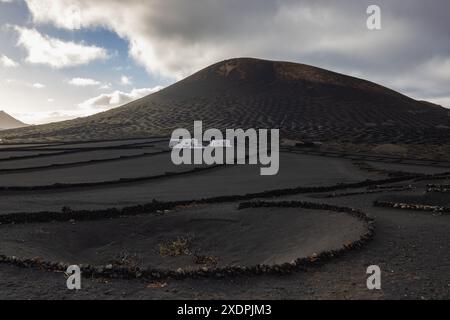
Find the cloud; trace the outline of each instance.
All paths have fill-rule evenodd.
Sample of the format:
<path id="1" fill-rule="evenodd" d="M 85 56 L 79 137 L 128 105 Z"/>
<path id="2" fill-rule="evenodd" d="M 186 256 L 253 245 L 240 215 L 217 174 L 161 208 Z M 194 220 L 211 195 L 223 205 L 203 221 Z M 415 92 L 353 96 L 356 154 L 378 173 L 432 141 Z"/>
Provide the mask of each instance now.
<path id="1" fill-rule="evenodd" d="M 435 98 L 431 97 L 427 99 L 429 101 L 436 104 L 443 106 L 449 106 L 450 108 L 450 95 L 446 97 L 437 97 Z"/>
<path id="2" fill-rule="evenodd" d="M 394 86 L 402 89 L 404 93 L 414 98 L 430 101 L 450 108 L 450 55 L 448 56 L 436 56 L 422 62 L 410 69 L 408 73 L 396 75 L 393 76 L 391 81 Z"/>
<path id="3" fill-rule="evenodd" d="M 78 105 L 79 107 L 85 109 L 96 109 L 107 110 L 116 107 L 158 91 L 162 89 L 162 86 L 157 86 L 152 88 L 148 88 L 134 89 L 129 92 L 115 91 L 111 93 L 105 94 L 100 95 L 87 100 Z"/>
<path id="4" fill-rule="evenodd" d="M 437 80 L 448 81 L 450 80 L 450 55 L 445 57 L 440 56 L 434 57 L 426 62 L 421 66 L 422 70 L 422 74 L 429 77 L 434 78 Z"/>
<path id="5" fill-rule="evenodd" d="M 128 77 L 124 75 L 122 77 L 121 75 L 120 83 L 123 85 L 131 85 L 132 83 L 131 79 Z"/>
<path id="6" fill-rule="evenodd" d="M 15 68 L 19 66 L 19 64 L 7 56 L 5 55 L 0 55 L 0 66 L 2 66 L 8 68 Z"/>
<path id="7" fill-rule="evenodd" d="M 30 83 L 26 81 L 16 79 L 8 78 L 3 80 L 0 83 L 4 83 L 11 86 L 19 86 L 28 88 L 41 89 L 45 88 L 46 86 L 43 84 L 38 82 L 34 83 Z"/>
<path id="8" fill-rule="evenodd" d="M 99 89 L 106 90 L 110 89 L 112 85 L 111 83 L 106 83 L 102 85 Z"/>
<path id="9" fill-rule="evenodd" d="M 71 110 L 59 109 L 55 111 L 35 111 L 28 113 L 16 113 L 12 112 L 11 114 L 15 117 L 21 120 L 26 123 L 36 125 L 49 123 L 54 122 L 69 120 L 79 117 L 83 117 L 88 116 L 93 114 L 93 112 L 86 110 Z"/>
<path id="10" fill-rule="evenodd" d="M 93 79 L 87 78 L 72 78 L 68 83 L 75 86 L 80 86 L 84 87 L 85 86 L 96 86 L 101 84 L 100 82 Z"/>
<path id="11" fill-rule="evenodd" d="M 45 88 L 45 85 L 44 85 L 40 83 L 35 83 L 31 85 L 33 86 L 32 87 L 37 89 L 41 89 Z"/>
<path id="12" fill-rule="evenodd" d="M 249 56 L 272 59 L 297 61 L 341 72 L 354 74 L 406 92 L 399 75 L 419 83 L 422 72 L 427 72 L 426 63 L 437 57 L 446 57 L 450 51 L 450 43 L 448 39 L 450 2 L 446 0 L 434 0 L 432 6 L 424 6 L 421 0 L 400 1 L 378 0 L 382 15 L 382 31 L 369 31 L 366 26 L 367 8 L 373 2 L 368 0 L 345 0 L 341 1 L 319 0 L 233 0 L 221 1 L 199 0 L 130 0 L 126 1 L 112 0 L 26 0 L 35 23 L 52 24 L 60 28 L 73 29 L 75 20 L 80 28 L 105 28 L 114 32 L 129 43 L 129 54 L 150 73 L 174 79 L 179 79 L 212 63 L 232 57 Z M 439 69 L 446 70 L 445 59 L 436 58 L 428 68 L 436 75 L 426 76 L 433 80 L 426 87 L 450 86 L 450 82 L 445 78 L 445 71 L 439 76 Z M 418 92 L 418 96 L 429 96 L 436 93 L 423 89 Z M 420 65 L 424 66 L 422 70 L 416 68 Z"/>
<path id="13" fill-rule="evenodd" d="M 130 55 L 150 72 L 177 79 L 185 76 L 211 63 L 224 59 L 237 56 L 257 56 L 274 57 L 282 55 L 286 57 L 297 55 L 314 55 L 320 53 L 340 54 L 345 51 L 356 56 L 373 56 L 373 46 L 381 45 L 394 50 L 403 44 L 397 37 L 406 35 L 407 28 L 400 22 L 391 23 L 389 32 L 369 35 L 365 26 L 366 8 L 355 0 L 352 6 L 334 4 L 326 0 L 312 1 L 308 0 L 298 1 L 293 0 L 275 1 L 247 0 L 244 5 L 241 0 L 218 1 L 198 0 L 188 1 L 166 0 L 130 1 L 106 0 L 89 1 L 83 0 L 27 0 L 34 21 L 38 23 L 51 23 L 62 28 L 71 29 L 75 13 L 83 28 L 105 27 L 115 32 L 121 37 L 128 40 Z M 64 15 L 60 13 L 71 5 L 77 8 L 73 14 Z"/>
<path id="14" fill-rule="evenodd" d="M 27 50 L 28 55 L 26 59 L 27 62 L 33 64 L 41 64 L 48 65 L 57 69 L 77 66 L 87 64 L 95 60 L 102 59 L 106 59 L 108 55 L 106 50 L 96 46 L 92 46 L 71 42 L 67 42 L 41 34 L 35 29 L 29 29 L 15 26 L 15 29 L 19 35 L 18 44 Z"/>

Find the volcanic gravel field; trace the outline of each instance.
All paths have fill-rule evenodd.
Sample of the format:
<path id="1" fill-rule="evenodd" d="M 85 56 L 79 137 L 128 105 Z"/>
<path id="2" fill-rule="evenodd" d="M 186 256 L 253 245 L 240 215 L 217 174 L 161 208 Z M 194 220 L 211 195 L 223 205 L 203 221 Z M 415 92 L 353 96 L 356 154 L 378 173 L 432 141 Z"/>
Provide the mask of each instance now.
<path id="1" fill-rule="evenodd" d="M 280 172 L 274 176 L 259 176 L 259 165 L 229 165 L 219 166 L 193 165 L 173 166 L 166 137 L 69 143 L 4 145 L 0 149 L 0 299 L 226 299 L 450 299 L 450 257 L 449 253 L 450 203 L 450 164 L 431 165 L 424 160 L 385 157 L 378 160 L 364 155 L 351 159 L 345 154 L 332 156 L 293 148 L 283 149 L 280 155 Z M 82 290 L 75 292 L 66 290 L 64 271 L 69 264 L 80 264 L 83 273 Z M 371 291 L 366 286 L 368 265 L 379 265 L 382 271 L 382 289 Z"/>

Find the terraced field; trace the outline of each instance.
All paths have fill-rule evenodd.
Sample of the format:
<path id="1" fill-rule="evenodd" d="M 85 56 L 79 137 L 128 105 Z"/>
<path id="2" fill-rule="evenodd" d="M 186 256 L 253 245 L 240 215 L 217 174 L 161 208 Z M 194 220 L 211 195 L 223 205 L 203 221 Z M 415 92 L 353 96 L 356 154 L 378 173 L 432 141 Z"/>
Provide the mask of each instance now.
<path id="1" fill-rule="evenodd" d="M 450 298 L 448 276 L 450 272 L 448 252 L 450 216 L 441 211 L 430 211 L 398 207 L 395 203 L 447 206 L 446 185 L 450 184 L 450 173 L 445 162 L 433 167 L 429 161 L 367 155 L 329 154 L 294 148 L 285 149 L 280 155 L 280 170 L 278 176 L 259 176 L 259 165 L 232 165 L 213 167 L 175 166 L 171 164 L 167 138 L 77 143 L 59 143 L 52 146 L 15 145 L 0 151 L 0 158 L 16 158 L 0 162 L 0 298 L 103 298 L 107 294 L 109 298 L 252 298 L 257 297 L 276 298 Z M 70 263 L 83 265 L 83 290 L 75 294 L 65 291 L 65 279 L 60 274 Z M 369 291 L 365 286 L 366 266 L 377 263 L 384 270 L 382 291 Z M 55 154 L 28 154 L 40 150 L 52 149 Z M 29 280 L 26 284 L 18 284 L 24 276 Z M 388 201 L 392 206 L 379 206 Z"/>
<path id="2" fill-rule="evenodd" d="M 170 153 L 164 153 L 125 160 L 76 165 L 61 168 L 7 173 L 0 173 L 2 184 L 0 188 L 0 204 L 1 212 L 43 211 L 48 210 L 54 211 L 66 207 L 77 209 L 85 209 L 103 207 L 106 203 L 110 206 L 127 206 L 150 202 L 155 199 L 161 201 L 172 201 L 260 193 L 272 190 L 300 187 L 307 188 L 311 186 L 322 187 L 331 186 L 341 183 L 355 183 L 369 179 L 384 179 L 383 175 L 365 172 L 353 166 L 351 162 L 339 159 L 329 159 L 322 157 L 297 155 L 289 153 L 281 153 L 279 174 L 274 176 L 259 176 L 259 166 L 245 165 L 225 166 L 193 171 L 196 166 L 175 166 L 171 164 Z M 167 172 L 176 173 L 164 177 Z M 323 174 L 327 178 L 319 178 Z"/>

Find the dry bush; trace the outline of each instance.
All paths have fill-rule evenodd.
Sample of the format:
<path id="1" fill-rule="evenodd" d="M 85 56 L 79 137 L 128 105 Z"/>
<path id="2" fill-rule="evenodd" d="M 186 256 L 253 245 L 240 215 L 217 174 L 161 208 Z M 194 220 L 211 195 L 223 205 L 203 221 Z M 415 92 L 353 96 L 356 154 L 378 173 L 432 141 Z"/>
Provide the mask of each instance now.
<path id="1" fill-rule="evenodd" d="M 211 267 L 216 267 L 218 263 L 218 257 L 205 255 L 195 255 L 194 259 L 195 264 L 203 265 Z"/>
<path id="2" fill-rule="evenodd" d="M 159 245 L 159 254 L 164 257 L 168 256 L 171 257 L 186 255 L 192 255 L 191 248 L 191 239 L 187 237 L 178 237 L 177 239 L 170 241 L 167 242 Z"/>

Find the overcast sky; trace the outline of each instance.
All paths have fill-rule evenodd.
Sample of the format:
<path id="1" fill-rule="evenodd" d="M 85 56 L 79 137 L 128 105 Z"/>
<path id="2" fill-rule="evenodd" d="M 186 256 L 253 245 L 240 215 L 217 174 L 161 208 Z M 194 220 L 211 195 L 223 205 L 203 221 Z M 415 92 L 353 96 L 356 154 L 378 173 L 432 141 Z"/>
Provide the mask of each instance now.
<path id="1" fill-rule="evenodd" d="M 450 108 L 450 0 L 421 1 L 417 0 L 338 0 L 128 0 L 0 0 L 0 108 L 26 122 L 35 124 L 88 115 L 114 107 L 157 90 L 219 60 L 245 56 L 301 62 L 364 78 L 387 86 L 418 99 L 430 100 Z M 373 3 L 381 8 L 382 30 L 368 30 L 366 9 Z"/>

